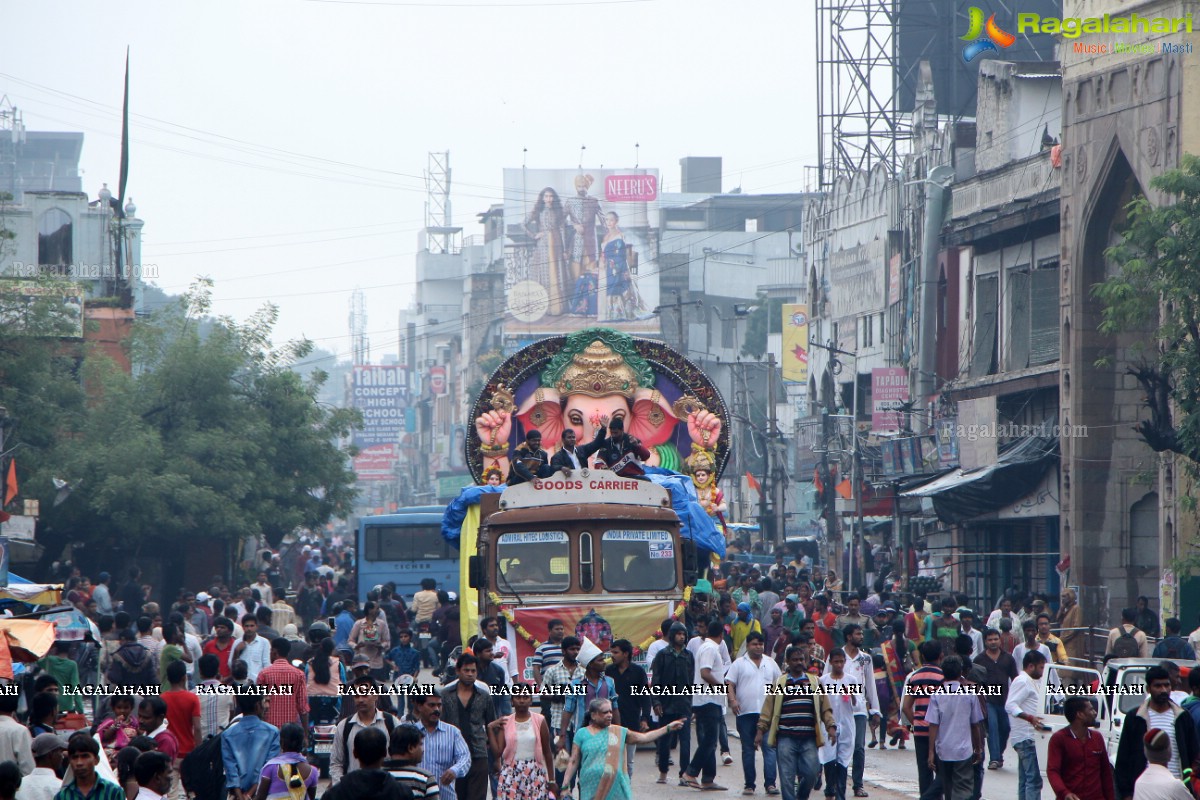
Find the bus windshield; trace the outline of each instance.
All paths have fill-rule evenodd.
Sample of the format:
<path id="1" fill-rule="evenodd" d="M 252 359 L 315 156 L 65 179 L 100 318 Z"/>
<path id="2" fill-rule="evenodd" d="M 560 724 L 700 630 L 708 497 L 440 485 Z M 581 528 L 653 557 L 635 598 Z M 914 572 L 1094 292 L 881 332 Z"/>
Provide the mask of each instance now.
<path id="1" fill-rule="evenodd" d="M 607 530 L 601 538 L 602 558 L 602 580 L 604 589 L 611 592 L 658 591 L 670 590 L 676 586 L 675 551 L 670 533 L 663 530 Z"/>
<path id="2" fill-rule="evenodd" d="M 499 535 L 496 546 L 498 565 L 498 589 L 520 592 L 564 592 L 570 587 L 570 555 L 568 535 L 563 531 L 544 531 L 527 533 L 508 533 Z"/>
<path id="3" fill-rule="evenodd" d="M 435 525 L 403 526 L 389 525 L 368 525 L 365 529 L 365 552 L 360 557 L 366 561 L 421 561 L 445 559 L 456 557 L 448 551 L 450 547 L 443 538 L 439 526 Z"/>

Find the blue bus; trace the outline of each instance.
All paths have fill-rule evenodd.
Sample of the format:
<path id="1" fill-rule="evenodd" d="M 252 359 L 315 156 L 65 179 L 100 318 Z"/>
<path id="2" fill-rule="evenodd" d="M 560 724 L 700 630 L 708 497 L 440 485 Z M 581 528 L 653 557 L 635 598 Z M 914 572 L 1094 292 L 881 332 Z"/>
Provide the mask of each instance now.
<path id="1" fill-rule="evenodd" d="M 357 557 L 359 600 L 365 602 L 367 592 L 378 585 L 393 581 L 399 594 L 410 600 L 425 578 L 433 578 L 440 588 L 449 591 L 459 591 L 459 550 L 441 536 L 441 526 L 445 506 L 423 506 L 403 509 L 393 514 L 360 517 L 357 539 Z"/>

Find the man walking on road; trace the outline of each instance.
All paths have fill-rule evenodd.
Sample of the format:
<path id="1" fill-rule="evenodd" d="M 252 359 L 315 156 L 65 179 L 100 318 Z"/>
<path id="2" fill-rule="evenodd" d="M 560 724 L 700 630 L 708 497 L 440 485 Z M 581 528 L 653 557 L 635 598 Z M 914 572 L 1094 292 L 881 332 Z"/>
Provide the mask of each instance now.
<path id="1" fill-rule="evenodd" d="M 929 723 L 925 721 L 925 711 L 929 709 L 929 700 L 934 690 L 942 684 L 942 643 L 935 639 L 925 639 L 918 648 L 923 665 L 909 676 L 905 686 L 904 702 L 901 706 L 901 713 L 906 719 L 912 721 L 912 745 L 917 757 L 917 784 L 920 794 L 920 800 L 933 800 L 942 796 L 942 782 L 937 779 L 937 772 L 929 766 L 930 741 L 929 736 Z"/>
<path id="2" fill-rule="evenodd" d="M 1166 734 L 1169 740 L 1169 759 L 1165 765 L 1175 778 L 1180 778 L 1184 769 L 1194 768 L 1200 748 L 1198 744 L 1196 727 L 1188 714 L 1170 699 L 1171 683 L 1169 673 L 1159 665 L 1146 669 L 1145 680 L 1148 696 L 1135 713 L 1126 715 L 1120 734 L 1115 769 L 1115 778 L 1119 799 L 1126 800 L 1134 795 L 1134 784 L 1146 768 L 1146 756 L 1142 742 L 1148 730 L 1158 728 Z"/>
<path id="3" fill-rule="evenodd" d="M 723 693 L 715 694 L 697 693 L 692 697 L 693 713 L 696 724 L 696 749 L 684 778 L 686 785 L 708 791 L 724 791 L 724 787 L 716 785 L 716 752 L 721 721 L 726 711 L 726 699 Z M 706 639 L 700 643 L 696 657 L 693 683 L 700 689 L 724 687 L 725 669 L 720 650 L 724 635 L 724 625 L 719 621 L 713 620 L 708 623 Z"/>
<path id="4" fill-rule="evenodd" d="M 868 796 L 863 784 L 868 716 L 882 716 L 874 676 L 874 668 L 872 654 L 861 649 L 864 636 L 863 628 L 856 624 L 847 624 L 843 630 L 846 645 L 842 648 L 846 656 L 845 673 L 850 682 L 863 686 L 862 693 L 855 696 L 855 721 L 856 725 L 852 777 L 854 796 L 860 798 Z M 827 660 L 822 675 L 828 676 L 832 669 Z"/>
<path id="5" fill-rule="evenodd" d="M 1097 717 L 1096 707 L 1089 697 L 1069 697 L 1064 703 L 1064 714 L 1070 726 L 1054 733 L 1049 739 L 1046 775 L 1057 800 L 1114 800 L 1114 787 L 1113 770 L 1108 758 L 1104 736 L 1091 728 Z"/>
<path id="6" fill-rule="evenodd" d="M 1010 733 L 1010 723 L 1005 707 L 1011 681 L 1017 678 L 1019 673 L 1015 660 L 1000 647 L 1000 633 L 993 629 L 987 629 L 984 635 L 985 651 L 974 659 L 974 663 L 983 667 L 987 672 L 987 678 L 983 685 L 994 688 L 1000 692 L 987 695 L 986 700 L 989 706 L 987 716 L 987 737 L 989 756 L 988 770 L 1001 769 Z"/>
<path id="7" fill-rule="evenodd" d="M 677 692 L 691 686 L 695 670 L 694 657 L 687 647 L 687 629 L 682 623 L 676 622 L 669 627 L 668 645 L 657 653 L 651 667 L 653 687 L 674 690 L 675 693 L 663 695 L 655 704 L 654 711 L 661 724 L 668 724 L 677 719 L 684 720 L 684 727 L 678 732 L 680 775 L 681 782 L 691 754 L 689 722 L 691 718 L 691 699 Z M 658 784 L 667 784 L 667 778 L 673 733 L 659 739 L 657 743 L 657 762 L 659 773 Z"/>
<path id="8" fill-rule="evenodd" d="M 926 760 L 930 769 L 936 769 L 944 787 L 946 800 L 966 800 L 972 796 L 975 786 L 974 766 L 982 756 L 983 714 L 977 698 L 970 694 L 959 693 L 964 662 L 957 656 L 948 656 L 942 662 L 944 693 L 937 693 L 930 699 L 925 718 L 929 725 L 930 752 Z"/>
<path id="9" fill-rule="evenodd" d="M 743 794 L 750 795 L 754 794 L 756 779 L 755 733 L 766 695 L 766 687 L 775 683 L 781 675 L 779 667 L 772 659 L 765 657 L 765 641 L 762 633 L 752 632 L 746 636 L 746 654 L 733 662 L 726 676 L 726 682 L 730 689 L 729 702 L 735 717 L 736 728 L 742 744 L 742 764 L 744 776 Z M 776 752 L 774 747 L 762 746 L 764 788 L 768 795 L 779 794 L 776 785 Z"/>
<path id="10" fill-rule="evenodd" d="M 826 696 L 820 692 L 817 678 L 805 672 L 802 652 L 794 647 L 787 654 L 787 672 L 773 684 L 771 693 L 765 699 L 754 740 L 756 746 L 776 747 L 780 784 L 783 800 L 807 800 L 812 789 L 816 786 L 821 767 L 817 751 L 827 740 L 836 741 L 836 728 L 832 710 Z"/>
<path id="11" fill-rule="evenodd" d="M 1042 653 L 1036 650 L 1025 653 L 1022 663 L 1022 673 L 1013 682 L 1009 690 L 1004 710 L 1013 719 L 1011 741 L 1019 757 L 1018 800 L 1039 800 L 1042 787 L 1042 778 L 1037 759 L 1036 742 L 1036 732 L 1042 729 L 1043 722 L 1038 713 L 1041 702 L 1039 688 L 1045 670 L 1046 660 Z"/>

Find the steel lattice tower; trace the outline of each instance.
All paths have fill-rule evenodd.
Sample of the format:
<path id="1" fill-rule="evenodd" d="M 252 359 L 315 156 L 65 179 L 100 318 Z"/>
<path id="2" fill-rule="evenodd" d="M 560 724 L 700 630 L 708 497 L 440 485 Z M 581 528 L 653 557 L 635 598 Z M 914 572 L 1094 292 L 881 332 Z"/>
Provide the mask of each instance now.
<path id="1" fill-rule="evenodd" d="M 903 0 L 816 0 L 816 44 L 818 75 L 819 181 L 821 189 L 830 187 L 838 175 L 866 171 L 882 163 L 894 172 L 899 164 L 899 142 L 909 137 L 908 122 L 897 107 L 898 62 L 897 57 L 897 24 Z"/>

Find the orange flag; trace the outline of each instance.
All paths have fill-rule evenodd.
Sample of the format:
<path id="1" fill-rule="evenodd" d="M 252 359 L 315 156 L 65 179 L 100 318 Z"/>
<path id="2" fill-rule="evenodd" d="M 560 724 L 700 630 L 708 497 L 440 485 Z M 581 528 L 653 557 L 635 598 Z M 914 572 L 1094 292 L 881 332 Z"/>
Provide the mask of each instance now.
<path id="1" fill-rule="evenodd" d="M 756 491 L 761 497 L 762 493 L 762 487 L 758 480 L 747 470 L 746 475 L 748 486 Z"/>
<path id="2" fill-rule="evenodd" d="M 8 505 L 18 494 L 18 485 L 16 473 L 15 459 L 11 459 L 9 463 L 5 485 L 4 500 L 0 507 Z"/>
<path id="3" fill-rule="evenodd" d="M 853 485 L 849 479 L 844 479 L 836 486 L 836 490 L 839 496 L 846 500 L 849 500 L 853 498 Z"/>

